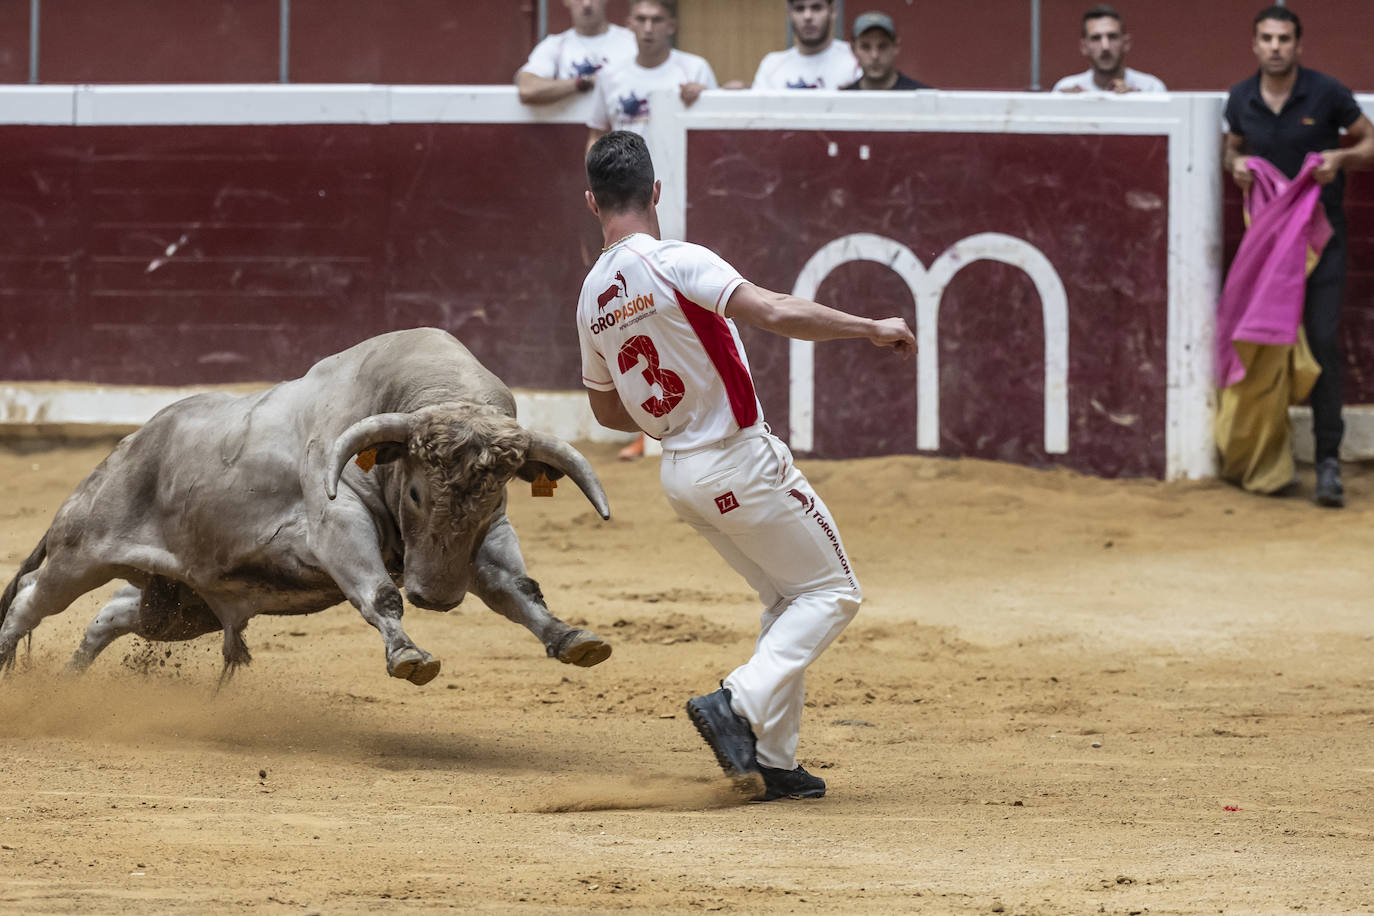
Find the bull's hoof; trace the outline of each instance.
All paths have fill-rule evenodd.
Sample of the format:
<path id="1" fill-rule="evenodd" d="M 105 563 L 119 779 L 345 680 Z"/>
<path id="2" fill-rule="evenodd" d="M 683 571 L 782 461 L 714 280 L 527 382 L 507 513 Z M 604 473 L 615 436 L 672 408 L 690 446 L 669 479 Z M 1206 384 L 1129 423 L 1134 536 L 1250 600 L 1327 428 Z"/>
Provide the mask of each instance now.
<path id="1" fill-rule="evenodd" d="M 581 667 L 592 667 L 606 660 L 612 653 L 612 647 L 591 632 L 583 629 L 572 629 L 557 645 L 556 650 L 548 653 L 562 662 Z"/>
<path id="2" fill-rule="evenodd" d="M 441 662 L 422 650 L 410 646 L 388 659 L 388 672 L 390 676 L 408 681 L 418 686 L 426 684 L 437 676 L 441 667 Z"/>

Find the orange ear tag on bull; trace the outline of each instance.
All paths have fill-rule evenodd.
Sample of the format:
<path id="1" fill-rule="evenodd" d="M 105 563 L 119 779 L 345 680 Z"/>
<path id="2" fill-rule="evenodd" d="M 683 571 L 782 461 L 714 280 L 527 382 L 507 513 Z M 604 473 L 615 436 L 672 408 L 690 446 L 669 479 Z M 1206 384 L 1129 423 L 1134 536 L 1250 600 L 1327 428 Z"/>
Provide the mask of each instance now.
<path id="1" fill-rule="evenodd" d="M 533 497 L 553 497 L 553 492 L 557 485 L 556 481 L 550 480 L 545 473 L 541 473 L 531 484 Z"/>
<path id="2" fill-rule="evenodd" d="M 377 452 L 377 448 L 370 448 L 358 453 L 355 459 L 357 466 L 365 473 L 369 472 L 376 463 Z"/>

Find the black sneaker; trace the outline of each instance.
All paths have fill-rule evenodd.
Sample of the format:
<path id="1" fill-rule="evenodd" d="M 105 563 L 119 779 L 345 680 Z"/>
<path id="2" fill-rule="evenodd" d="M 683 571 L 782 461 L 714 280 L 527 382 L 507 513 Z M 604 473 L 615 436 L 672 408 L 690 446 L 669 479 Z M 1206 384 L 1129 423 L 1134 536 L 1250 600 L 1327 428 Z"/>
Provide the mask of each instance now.
<path id="1" fill-rule="evenodd" d="M 765 792 L 759 800 L 768 801 L 784 798 L 820 798 L 826 794 L 826 784 L 824 780 L 811 774 L 799 765 L 791 771 L 760 765 L 760 769 L 765 785 Z"/>
<path id="2" fill-rule="evenodd" d="M 1339 508 L 1344 506 L 1344 496 L 1339 457 L 1327 457 L 1318 462 L 1316 466 L 1316 485 L 1314 497 L 1317 504 L 1321 506 Z"/>
<path id="3" fill-rule="evenodd" d="M 715 692 L 689 700 L 686 705 L 687 712 L 697 730 L 714 752 L 718 763 L 734 783 L 737 791 L 751 798 L 762 794 L 765 790 L 756 758 L 756 740 L 748 721 L 734 713 L 730 705 L 730 691 L 723 686 Z"/>

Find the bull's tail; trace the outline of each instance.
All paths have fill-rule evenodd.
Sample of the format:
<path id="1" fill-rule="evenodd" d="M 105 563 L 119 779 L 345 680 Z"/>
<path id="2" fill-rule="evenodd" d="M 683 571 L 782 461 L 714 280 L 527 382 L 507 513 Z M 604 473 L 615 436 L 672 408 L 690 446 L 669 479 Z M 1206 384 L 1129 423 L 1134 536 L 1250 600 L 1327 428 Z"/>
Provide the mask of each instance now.
<path id="1" fill-rule="evenodd" d="M 26 575 L 38 568 L 47 556 L 46 539 L 46 532 L 31 554 L 20 566 L 15 576 L 7 586 L 0 598 L 0 626 L 3 626 L 11 605 L 17 594 L 20 583 Z"/>

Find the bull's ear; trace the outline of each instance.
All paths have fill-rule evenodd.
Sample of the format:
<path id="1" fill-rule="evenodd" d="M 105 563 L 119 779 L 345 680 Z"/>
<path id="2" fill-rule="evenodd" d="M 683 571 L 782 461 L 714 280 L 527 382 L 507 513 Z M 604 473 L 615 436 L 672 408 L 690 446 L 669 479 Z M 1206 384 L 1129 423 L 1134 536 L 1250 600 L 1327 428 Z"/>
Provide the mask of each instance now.
<path id="1" fill-rule="evenodd" d="M 542 473 L 548 480 L 555 481 L 565 476 L 564 472 L 556 469 L 551 466 L 539 461 L 528 461 L 515 473 L 524 481 L 533 483 Z"/>
<path id="2" fill-rule="evenodd" d="M 406 453 L 406 446 L 402 443 L 383 443 L 378 445 L 375 458 L 375 463 L 380 464 L 384 464 L 396 461 L 404 457 Z"/>

